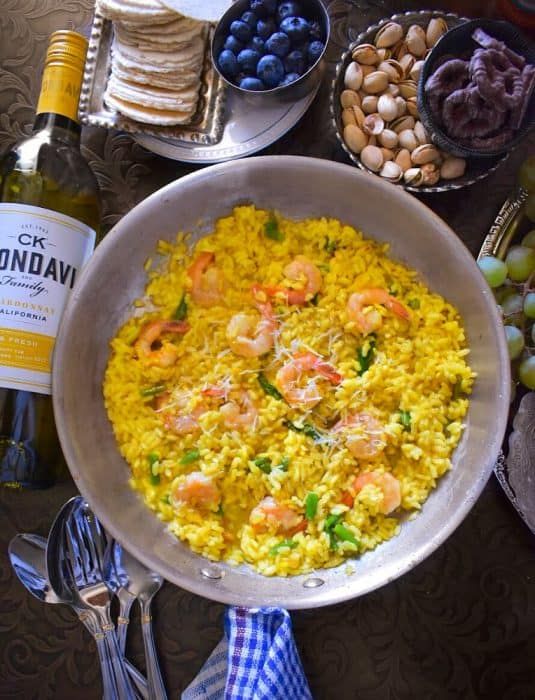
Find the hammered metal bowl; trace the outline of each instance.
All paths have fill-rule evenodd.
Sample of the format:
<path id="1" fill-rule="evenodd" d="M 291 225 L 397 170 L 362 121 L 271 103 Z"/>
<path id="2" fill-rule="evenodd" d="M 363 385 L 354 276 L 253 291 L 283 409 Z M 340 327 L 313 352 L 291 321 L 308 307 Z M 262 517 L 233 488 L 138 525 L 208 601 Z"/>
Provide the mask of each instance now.
<path id="1" fill-rule="evenodd" d="M 380 178 L 380 176 L 364 166 L 358 155 L 352 152 L 345 143 L 342 135 L 343 127 L 341 120 L 340 94 L 344 87 L 344 74 L 347 66 L 352 60 L 352 51 L 355 46 L 364 43 L 372 43 L 378 31 L 382 26 L 391 21 L 399 23 L 405 30 L 414 23 L 425 27 L 431 18 L 443 18 L 450 28 L 459 26 L 469 20 L 452 13 L 425 10 L 395 14 L 372 25 L 360 34 L 356 38 L 342 55 L 336 67 L 335 75 L 331 87 L 330 110 L 332 123 L 341 146 L 353 163 L 363 170 Z M 396 185 L 412 192 L 419 193 L 445 192 L 462 188 L 475 183 L 485 178 L 497 169 L 500 164 L 506 160 L 508 153 L 498 157 L 484 161 L 468 160 L 464 176 L 451 180 L 440 180 L 436 185 L 417 187 L 405 184 L 402 180 Z M 433 134 L 429 133 L 432 141 Z"/>
<path id="2" fill-rule="evenodd" d="M 53 395 L 55 418 L 63 450 L 75 483 L 107 530 L 142 562 L 182 588 L 225 603 L 249 606 L 276 605 L 292 609 L 334 604 L 369 592 L 404 574 L 434 551 L 457 527 L 473 506 L 491 473 L 501 445 L 507 418 L 510 380 L 506 343 L 494 298 L 469 251 L 447 225 L 415 197 L 349 165 L 298 156 L 266 156 L 232 161 L 203 169 L 175 181 L 138 204 L 107 235 L 80 276 L 65 310 L 54 354 Z M 434 291 L 445 296 L 462 314 L 470 348 L 469 362 L 477 376 L 461 441 L 453 457 L 453 467 L 439 482 L 416 518 L 402 518 L 399 535 L 353 561 L 355 573 L 349 576 L 345 565 L 293 577 L 264 577 L 245 565 L 238 567 L 207 561 L 175 538 L 129 485 L 130 469 L 120 453 L 104 405 L 102 386 L 111 340 L 133 311 L 133 301 L 142 295 L 147 281 L 144 263 L 155 256 L 158 240 L 175 241 L 177 229 L 193 233 L 194 240 L 212 231 L 216 220 L 229 214 L 234 206 L 250 202 L 292 218 L 334 217 L 362 230 L 367 236 L 390 244 L 392 256 L 414 268 Z"/>

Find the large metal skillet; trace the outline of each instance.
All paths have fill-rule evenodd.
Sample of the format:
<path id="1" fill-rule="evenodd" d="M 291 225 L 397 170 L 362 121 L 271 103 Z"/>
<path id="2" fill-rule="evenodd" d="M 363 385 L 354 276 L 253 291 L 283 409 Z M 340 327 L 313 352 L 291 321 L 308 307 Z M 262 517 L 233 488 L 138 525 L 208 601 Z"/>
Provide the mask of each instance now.
<path id="1" fill-rule="evenodd" d="M 505 431 L 509 402 L 509 362 L 501 323 L 493 297 L 468 250 L 448 226 L 416 198 L 380 178 L 331 161 L 294 156 L 268 156 L 224 163 L 187 175 L 156 192 L 131 210 L 102 241 L 79 279 L 65 312 L 55 350 L 53 396 L 56 420 L 63 450 L 74 480 L 106 528 L 140 560 L 180 587 L 217 601 L 248 606 L 279 605 L 290 609 L 315 607 L 340 602 L 369 592 L 404 574 L 430 554 L 455 530 L 474 504 L 491 473 Z M 417 517 L 402 524 L 401 534 L 355 561 L 355 573 L 348 575 L 345 566 L 290 578 L 265 578 L 245 566 L 238 568 L 205 560 L 174 538 L 128 485 L 129 469 L 118 450 L 104 406 L 101 386 L 111 339 L 132 311 L 131 302 L 142 294 L 146 279 L 143 264 L 155 253 L 157 239 L 174 239 L 178 230 L 208 233 L 217 217 L 228 214 L 234 205 L 249 202 L 297 218 L 312 216 L 336 217 L 361 229 L 367 236 L 391 243 L 391 254 L 417 270 L 429 286 L 457 306 L 463 317 L 471 350 L 468 361 L 478 374 L 462 440 L 454 455 L 452 470 L 443 477 Z"/>

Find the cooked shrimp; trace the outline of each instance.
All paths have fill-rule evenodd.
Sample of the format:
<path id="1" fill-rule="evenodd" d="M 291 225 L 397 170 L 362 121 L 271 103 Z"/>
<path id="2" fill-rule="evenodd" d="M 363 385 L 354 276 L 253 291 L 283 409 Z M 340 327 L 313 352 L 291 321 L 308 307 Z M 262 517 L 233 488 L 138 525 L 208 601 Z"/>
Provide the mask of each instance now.
<path id="1" fill-rule="evenodd" d="M 225 282 L 222 271 L 211 264 L 215 261 L 215 256 L 213 252 L 204 251 L 200 253 L 187 270 L 187 273 L 191 281 L 191 296 L 194 301 L 202 306 L 208 307 L 220 303 L 224 292 Z"/>
<path id="2" fill-rule="evenodd" d="M 223 417 L 225 426 L 230 429 L 235 429 L 242 430 L 251 427 L 255 422 L 258 416 L 258 411 L 248 392 L 243 391 L 238 400 L 231 400 L 221 406 L 220 412 Z"/>
<path id="3" fill-rule="evenodd" d="M 299 255 L 283 269 L 284 276 L 290 281 L 301 283 L 304 285 L 301 289 L 297 289 L 281 286 L 269 286 L 255 285 L 253 288 L 253 293 L 262 292 L 269 297 L 279 297 L 285 300 L 288 305 L 303 305 L 313 297 L 316 293 L 320 291 L 322 284 L 322 276 L 318 267 L 304 256 Z"/>
<path id="4" fill-rule="evenodd" d="M 383 499 L 379 508 L 380 512 L 386 514 L 390 513 L 400 506 L 401 502 L 401 489 L 399 481 L 394 476 L 389 473 L 368 472 L 355 477 L 352 486 L 357 494 L 367 485 L 372 484 L 378 487 L 383 493 Z"/>
<path id="5" fill-rule="evenodd" d="M 190 413 L 176 414 L 167 413 L 164 417 L 164 424 L 167 429 L 178 435 L 184 435 L 193 433 L 199 431 L 201 428 L 199 423 L 199 419 L 206 409 L 201 405 L 197 405 Z"/>
<path id="6" fill-rule="evenodd" d="M 177 484 L 172 494 L 172 500 L 194 506 L 206 507 L 215 506 L 220 500 L 220 493 L 217 487 L 211 478 L 206 476 L 201 471 L 197 471 L 189 474 Z"/>
<path id="7" fill-rule="evenodd" d="M 277 324 L 271 304 L 267 303 L 258 303 L 257 307 L 261 315 L 260 321 L 245 313 L 238 313 L 231 318 L 227 327 L 226 335 L 231 350 L 237 355 L 248 358 L 260 356 L 270 351 L 274 344 L 274 338 L 277 328 Z"/>
<path id="8" fill-rule="evenodd" d="M 360 332 L 367 334 L 379 328 L 382 322 L 382 315 L 375 309 L 368 309 L 366 312 L 364 308 L 375 305 L 382 305 L 403 319 L 409 319 L 409 312 L 405 306 L 383 288 L 367 288 L 355 293 L 351 294 L 347 303 L 347 313 L 349 318 L 356 323 Z"/>
<path id="9" fill-rule="evenodd" d="M 323 377 L 336 385 L 342 381 L 342 377 L 332 366 L 316 355 L 310 352 L 302 352 L 294 355 L 291 360 L 282 366 L 276 374 L 276 384 L 286 400 L 292 406 L 302 405 L 310 407 L 314 406 L 323 398 L 315 379 L 308 380 L 304 385 L 299 384 L 306 373 L 313 372 Z"/>
<path id="10" fill-rule="evenodd" d="M 207 409 L 204 401 L 199 402 L 194 408 L 188 412 L 184 412 L 186 401 L 184 397 L 178 400 L 171 396 L 170 392 L 166 392 L 155 398 L 155 410 L 162 415 L 165 428 L 170 431 L 178 435 L 184 435 L 199 431 L 200 429 L 199 419 Z"/>
<path id="11" fill-rule="evenodd" d="M 359 459 L 370 459 L 375 457 L 383 451 L 386 446 L 384 427 L 376 418 L 369 414 L 364 413 L 357 413 L 339 421 L 333 428 L 334 432 L 343 431 L 345 435 L 346 446 L 351 453 Z"/>
<path id="12" fill-rule="evenodd" d="M 277 532 L 282 532 L 288 534 L 294 534 L 305 529 L 307 524 L 303 517 L 287 506 L 279 504 L 274 498 L 269 496 L 263 499 L 250 513 L 249 521 L 255 531 L 260 532 L 264 532 L 271 529 Z"/>
<path id="13" fill-rule="evenodd" d="M 162 339 L 163 333 L 174 334 L 185 334 L 189 329 L 189 325 L 186 321 L 156 320 L 147 323 L 142 327 L 134 344 L 134 348 L 138 358 L 142 359 L 150 364 L 157 365 L 161 367 L 170 367 L 175 363 L 178 357 L 178 348 L 172 343 Z"/>

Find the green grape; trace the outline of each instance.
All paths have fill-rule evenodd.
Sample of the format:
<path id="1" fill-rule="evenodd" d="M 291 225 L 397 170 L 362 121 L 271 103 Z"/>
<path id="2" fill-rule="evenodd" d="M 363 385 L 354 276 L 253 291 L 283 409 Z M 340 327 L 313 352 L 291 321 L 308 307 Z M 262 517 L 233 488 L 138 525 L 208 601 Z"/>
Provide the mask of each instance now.
<path id="1" fill-rule="evenodd" d="M 535 248 L 535 229 L 532 229 L 524 236 L 521 242 L 522 246 L 531 248 Z"/>
<path id="2" fill-rule="evenodd" d="M 524 211 L 527 217 L 531 222 L 535 222 L 535 193 L 530 193 L 526 201 Z"/>
<path id="3" fill-rule="evenodd" d="M 531 390 L 535 390 L 535 356 L 530 356 L 524 359 L 523 359 L 519 366 L 518 371 L 519 378 L 522 384 Z"/>
<path id="4" fill-rule="evenodd" d="M 493 256 L 489 255 L 482 258 L 478 261 L 478 265 L 487 282 L 491 288 L 496 288 L 502 286 L 506 279 L 508 270 L 506 264 L 501 260 Z"/>
<path id="5" fill-rule="evenodd" d="M 530 319 L 535 319 L 535 292 L 528 292 L 524 298 L 523 308 L 523 312 L 526 317 Z"/>
<path id="6" fill-rule="evenodd" d="M 506 256 L 505 262 L 507 266 L 508 272 L 510 279 L 516 282 L 522 282 L 528 279 L 528 278 L 535 269 L 535 249 L 517 245 L 510 248 Z"/>
<path id="7" fill-rule="evenodd" d="M 535 190 L 535 156 L 530 156 L 521 164 L 518 175 L 518 183 L 522 187 L 530 192 Z"/>
<path id="8" fill-rule="evenodd" d="M 523 350 L 525 345 L 524 337 L 521 330 L 514 326 L 506 325 L 504 327 L 510 359 L 514 360 L 519 357 Z"/>
<path id="9" fill-rule="evenodd" d="M 502 304 L 506 299 L 513 295 L 517 293 L 516 287 L 511 284 L 506 283 L 500 287 L 493 290 L 494 296 L 498 304 Z"/>
<path id="10" fill-rule="evenodd" d="M 523 297 L 519 294 L 516 293 L 509 296 L 502 302 L 501 307 L 504 319 L 508 325 L 518 325 L 522 323 L 523 301 Z"/>

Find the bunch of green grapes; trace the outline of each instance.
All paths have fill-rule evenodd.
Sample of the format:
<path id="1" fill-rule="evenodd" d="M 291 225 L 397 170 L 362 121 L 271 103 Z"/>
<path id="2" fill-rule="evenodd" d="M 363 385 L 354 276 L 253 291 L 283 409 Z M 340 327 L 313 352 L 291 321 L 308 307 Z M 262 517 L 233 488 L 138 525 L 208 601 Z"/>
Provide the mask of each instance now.
<path id="1" fill-rule="evenodd" d="M 485 278 L 492 289 L 502 314 L 509 353 L 512 362 L 513 376 L 523 385 L 531 390 L 535 390 L 535 228 L 525 234 L 518 245 L 510 247 L 504 260 L 489 255 L 479 259 L 478 264 Z M 535 224 L 535 156 L 529 158 L 523 163 L 519 172 L 519 185 L 528 191 L 528 197 L 524 205 L 522 214 L 531 222 Z"/>

